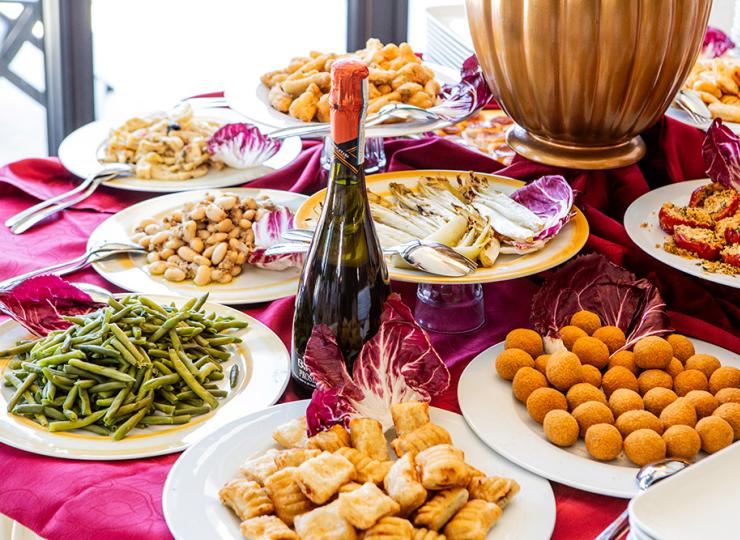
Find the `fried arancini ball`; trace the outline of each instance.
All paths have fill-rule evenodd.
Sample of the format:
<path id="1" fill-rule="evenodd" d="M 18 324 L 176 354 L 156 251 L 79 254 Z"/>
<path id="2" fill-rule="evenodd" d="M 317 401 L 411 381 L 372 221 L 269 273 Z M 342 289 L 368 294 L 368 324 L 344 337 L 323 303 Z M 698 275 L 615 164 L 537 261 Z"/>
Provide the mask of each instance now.
<path id="1" fill-rule="evenodd" d="M 694 428 L 683 425 L 675 425 L 670 427 L 663 433 L 662 437 L 666 445 L 666 455 L 669 457 L 675 457 L 687 459 L 693 458 L 701 449 L 701 438 Z"/>
<path id="2" fill-rule="evenodd" d="M 714 371 L 709 378 L 709 390 L 713 395 L 725 388 L 736 388 L 740 389 L 740 369 L 730 366 L 722 366 Z"/>
<path id="3" fill-rule="evenodd" d="M 588 383 L 575 383 L 567 392 L 566 397 L 570 409 L 573 410 L 583 403 L 590 401 L 597 401 L 607 405 L 606 398 L 602 390 Z"/>
<path id="4" fill-rule="evenodd" d="M 545 416 L 543 422 L 543 426 L 546 437 L 551 443 L 561 447 L 566 447 L 571 446 L 579 439 L 579 426 L 576 420 L 571 414 L 566 411 L 556 409 L 548 412 Z"/>
<path id="5" fill-rule="evenodd" d="M 663 425 L 659 418 L 647 411 L 641 410 L 632 410 L 624 413 L 617 418 L 615 425 L 619 430 L 623 437 L 627 437 L 631 433 L 639 429 L 649 429 L 661 434 L 663 433 Z"/>
<path id="6" fill-rule="evenodd" d="M 601 321 L 599 316 L 595 313 L 586 310 L 582 310 L 573 314 L 570 319 L 570 325 L 578 327 L 585 331 L 588 335 L 592 335 L 595 331 L 601 327 Z"/>
<path id="7" fill-rule="evenodd" d="M 627 436 L 624 440 L 624 450 L 626 455 L 635 465 L 642 466 L 665 458 L 666 452 L 666 444 L 661 435 L 650 429 L 638 429 Z"/>
<path id="8" fill-rule="evenodd" d="M 583 382 L 588 383 L 598 388 L 602 385 L 602 375 L 600 370 L 594 366 L 586 364 L 581 366 L 581 377 Z"/>
<path id="9" fill-rule="evenodd" d="M 718 451 L 732 444 L 734 437 L 734 432 L 732 426 L 725 420 L 717 416 L 709 416 L 698 421 L 695 428 L 701 439 L 701 446 L 703 451 L 710 454 Z"/>
<path id="10" fill-rule="evenodd" d="M 577 420 L 580 430 L 580 436 L 583 437 L 590 426 L 601 423 L 614 424 L 614 417 L 612 412 L 607 405 L 599 401 L 588 401 L 575 408 L 572 412 L 573 417 Z"/>
<path id="11" fill-rule="evenodd" d="M 585 437 L 585 441 L 586 447 L 590 455 L 594 458 L 601 461 L 610 461 L 616 458 L 622 450 L 623 440 L 621 435 L 617 428 L 610 424 L 603 423 L 591 425 L 586 432 Z"/>
<path id="12" fill-rule="evenodd" d="M 734 433 L 734 440 L 740 439 L 740 404 L 734 403 L 727 403 L 721 405 L 714 411 L 712 415 L 723 419 L 729 423 L 733 429 Z"/>
<path id="13" fill-rule="evenodd" d="M 589 336 L 586 332 L 580 328 L 576 326 L 568 325 L 561 328 L 559 332 L 562 341 L 567 350 L 571 350 L 573 345 L 577 339 Z"/>
<path id="14" fill-rule="evenodd" d="M 718 400 L 719 404 L 730 403 L 740 403 L 740 389 L 734 388 L 725 388 L 718 391 L 715 395 L 716 399 Z"/>
<path id="15" fill-rule="evenodd" d="M 581 363 L 578 357 L 574 353 L 560 350 L 552 354 L 548 360 L 546 368 L 546 376 L 551 385 L 559 390 L 566 391 L 572 386 L 581 381 Z"/>
<path id="16" fill-rule="evenodd" d="M 544 375 L 546 372 L 546 368 L 547 362 L 551 355 L 549 354 L 544 354 L 537 356 L 534 361 L 535 365 L 534 367 Z"/>
<path id="17" fill-rule="evenodd" d="M 626 368 L 621 366 L 615 366 L 607 371 L 602 378 L 602 387 L 607 397 L 610 397 L 613 392 L 620 388 L 626 388 L 637 392 L 639 388 L 638 381 L 634 373 L 633 373 Z"/>
<path id="18" fill-rule="evenodd" d="M 638 367 L 642 369 L 663 369 L 668 365 L 673 355 L 673 350 L 670 344 L 663 338 L 656 336 L 648 336 L 637 341 L 633 349 L 635 362 Z"/>
<path id="19" fill-rule="evenodd" d="M 693 390 L 708 390 L 708 383 L 707 378 L 703 372 L 696 369 L 686 369 L 677 375 L 673 382 L 675 391 L 678 396 L 684 396 Z"/>
<path id="20" fill-rule="evenodd" d="M 608 364 L 609 358 L 609 351 L 606 345 L 597 339 L 592 337 L 587 336 L 578 339 L 573 345 L 572 352 L 578 356 L 582 364 L 587 364 L 592 365 L 600 369 L 604 368 Z"/>
<path id="21" fill-rule="evenodd" d="M 694 344 L 686 337 L 680 334 L 671 334 L 666 339 L 673 349 L 673 356 L 683 363 L 690 357 L 695 354 Z"/>
<path id="22" fill-rule="evenodd" d="M 659 417 L 664 408 L 666 407 L 677 399 L 676 393 L 669 389 L 661 387 L 655 387 L 646 392 L 643 398 L 645 409 Z"/>
<path id="23" fill-rule="evenodd" d="M 532 367 L 522 367 L 517 372 L 512 382 L 512 390 L 515 397 L 520 401 L 525 402 L 531 393 L 538 388 L 549 387 L 546 377 L 541 373 Z"/>
<path id="24" fill-rule="evenodd" d="M 644 405 L 643 398 L 635 391 L 625 388 L 621 388 L 614 391 L 610 396 L 608 404 L 616 419 L 624 413 L 631 410 L 644 410 Z"/>
<path id="25" fill-rule="evenodd" d="M 519 369 L 523 367 L 534 367 L 534 361 L 531 356 L 524 350 L 516 348 L 510 348 L 503 351 L 497 356 L 495 365 L 498 375 L 505 379 L 511 381 Z"/>
<path id="26" fill-rule="evenodd" d="M 543 341 L 540 335 L 534 330 L 522 328 L 512 330 L 508 333 L 505 339 L 505 349 L 517 348 L 525 351 L 533 358 L 543 354 Z"/>
<path id="27" fill-rule="evenodd" d="M 626 368 L 636 375 L 638 374 L 639 369 L 635 363 L 634 358 L 634 353 L 631 351 L 623 350 L 613 354 L 610 358 L 607 368 L 608 370 L 616 366 L 621 366 Z"/>
<path id="28" fill-rule="evenodd" d="M 685 370 L 697 369 L 703 372 L 708 379 L 710 378 L 713 372 L 721 367 L 720 361 L 715 356 L 704 354 L 694 354 L 685 361 Z"/>
<path id="29" fill-rule="evenodd" d="M 710 416 L 719 405 L 719 402 L 717 398 L 708 392 L 703 390 L 692 390 L 685 395 L 685 398 L 694 405 L 697 413 L 697 417 L 700 418 Z"/>
<path id="30" fill-rule="evenodd" d="M 603 326 L 595 331 L 592 335 L 592 337 L 601 341 L 607 346 L 610 354 L 612 354 L 626 344 L 626 337 L 623 331 L 619 328 L 615 326 Z"/>
<path id="31" fill-rule="evenodd" d="M 526 402 L 527 410 L 532 419 L 541 424 L 546 414 L 552 410 L 558 409 L 566 411 L 568 410 L 566 398 L 562 393 L 552 388 L 540 388 L 533 391 L 528 398 Z"/>
<path id="32" fill-rule="evenodd" d="M 650 390 L 657 387 L 663 387 L 671 390 L 673 386 L 673 380 L 669 374 L 660 369 L 649 369 L 642 372 L 637 379 L 638 383 L 639 391 L 643 396 Z"/>
<path id="33" fill-rule="evenodd" d="M 674 380 L 676 376 L 683 371 L 684 371 L 684 367 L 682 363 L 674 356 L 664 370 L 671 376 Z"/>
<path id="34" fill-rule="evenodd" d="M 674 425 L 686 425 L 692 427 L 696 426 L 697 418 L 697 413 L 692 403 L 685 398 L 678 398 L 664 408 L 659 417 L 665 429 Z"/>

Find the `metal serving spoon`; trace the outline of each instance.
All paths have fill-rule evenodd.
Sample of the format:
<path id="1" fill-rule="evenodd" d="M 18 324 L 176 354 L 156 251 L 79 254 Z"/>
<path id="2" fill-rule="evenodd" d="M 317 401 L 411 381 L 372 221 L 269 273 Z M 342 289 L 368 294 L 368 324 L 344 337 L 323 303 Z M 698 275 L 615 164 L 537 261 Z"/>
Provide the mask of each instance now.
<path id="1" fill-rule="evenodd" d="M 695 92 L 681 89 L 676 96 L 675 101 L 678 106 L 689 114 L 696 123 L 702 124 L 712 120 L 712 116 L 707 106 Z"/>
<path id="2" fill-rule="evenodd" d="M 638 472 L 636 476 L 637 485 L 641 492 L 644 491 L 654 484 L 682 470 L 691 464 L 689 461 L 677 458 L 671 458 L 662 460 L 643 466 Z M 621 536 L 629 526 L 629 512 L 627 508 L 623 513 L 614 520 L 595 540 L 615 540 Z"/>

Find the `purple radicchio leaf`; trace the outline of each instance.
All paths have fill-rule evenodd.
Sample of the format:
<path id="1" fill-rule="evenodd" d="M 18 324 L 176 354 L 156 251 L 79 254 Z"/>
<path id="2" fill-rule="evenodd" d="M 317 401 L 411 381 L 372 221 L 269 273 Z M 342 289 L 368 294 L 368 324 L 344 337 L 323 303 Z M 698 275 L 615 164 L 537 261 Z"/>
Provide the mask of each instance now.
<path id="1" fill-rule="evenodd" d="M 705 165 L 707 174 L 713 181 L 740 192 L 740 138 L 722 123 L 722 119 L 715 119 L 709 128 L 702 146 L 702 155 Z"/>
<path id="2" fill-rule="evenodd" d="M 264 214 L 253 226 L 255 248 L 247 257 L 247 263 L 260 268 L 278 271 L 293 267 L 300 268 L 303 263 L 304 254 L 298 253 L 279 255 L 265 255 L 266 249 L 281 241 L 282 235 L 289 229 L 293 227 L 293 214 L 287 207 L 280 207 L 275 210 Z"/>
<path id="3" fill-rule="evenodd" d="M 450 381 L 450 374 L 444 363 L 432 346 L 427 335 L 415 321 L 411 312 L 397 294 L 391 294 L 386 301 L 378 332 L 363 347 L 354 364 L 352 378 L 347 371 L 333 332 L 326 326 L 316 326 L 309 339 L 304 357 L 307 368 L 316 382 L 317 387 L 307 411 L 308 434 L 314 434 L 336 423 L 346 423 L 350 418 L 358 416 L 376 418 L 387 430 L 392 424 L 390 408 L 393 403 L 415 400 L 429 402 L 432 396 L 446 390 Z"/>
<path id="4" fill-rule="evenodd" d="M 221 161 L 228 166 L 237 169 L 245 169 L 260 165 L 277 153 L 281 146 L 281 140 L 272 138 L 261 133 L 257 127 L 246 123 L 230 123 L 222 126 L 208 140 L 208 150 L 214 158 Z"/>
<path id="5" fill-rule="evenodd" d="M 598 314 L 604 324 L 616 326 L 624 331 L 628 341 L 622 349 L 631 348 L 637 340 L 652 335 L 662 335 L 672 331 L 665 310 L 666 306 L 657 288 L 647 279 L 638 279 L 631 272 L 612 263 L 599 253 L 580 256 L 555 271 L 533 297 L 530 323 L 554 348 L 559 348 L 559 329 L 568 324 L 571 316 L 577 311 L 588 310 Z"/>
<path id="6" fill-rule="evenodd" d="M 85 314 L 100 308 L 102 304 L 95 302 L 88 294 L 55 275 L 48 274 L 30 278 L 4 289 L 0 289 L 0 310 L 35 334 L 41 336 L 46 336 L 50 331 L 67 329 L 71 324 L 62 317 Z"/>
<path id="7" fill-rule="evenodd" d="M 460 73 L 461 78 L 459 83 L 442 85 L 439 95 L 441 102 L 435 106 L 435 110 L 450 109 L 450 114 L 458 117 L 462 112 L 471 114 L 485 107 L 494 98 L 484 78 L 477 56 L 473 55 L 464 61 Z"/>
<path id="8" fill-rule="evenodd" d="M 735 48 L 735 44 L 726 33 L 715 27 L 707 27 L 707 28 L 704 38 L 701 56 L 705 58 L 714 58 L 722 56 L 726 52 Z"/>

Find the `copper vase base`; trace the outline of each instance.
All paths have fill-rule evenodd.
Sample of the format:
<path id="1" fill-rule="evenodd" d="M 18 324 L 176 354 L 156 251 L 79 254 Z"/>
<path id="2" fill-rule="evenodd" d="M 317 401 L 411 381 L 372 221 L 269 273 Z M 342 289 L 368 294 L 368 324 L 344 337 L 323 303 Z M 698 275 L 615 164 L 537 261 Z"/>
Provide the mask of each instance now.
<path id="1" fill-rule="evenodd" d="M 584 146 L 555 142 L 532 134 L 515 124 L 508 132 L 506 137 L 507 143 L 515 152 L 535 162 L 566 168 L 592 170 L 613 169 L 634 164 L 644 156 L 646 150 L 645 145 L 641 137 L 637 136 L 623 143 L 605 146 Z"/>

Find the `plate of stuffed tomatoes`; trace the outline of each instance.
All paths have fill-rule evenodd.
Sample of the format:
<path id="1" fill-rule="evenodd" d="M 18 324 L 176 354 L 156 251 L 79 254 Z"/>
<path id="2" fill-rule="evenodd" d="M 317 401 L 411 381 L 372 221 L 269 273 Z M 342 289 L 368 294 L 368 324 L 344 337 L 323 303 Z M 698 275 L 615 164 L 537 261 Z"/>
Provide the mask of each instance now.
<path id="1" fill-rule="evenodd" d="M 653 190 L 637 199 L 628 208 L 624 217 L 626 231 L 634 242 L 649 255 L 674 268 L 706 280 L 736 288 L 740 288 L 740 193 L 731 188 L 707 179 L 672 184 Z"/>

